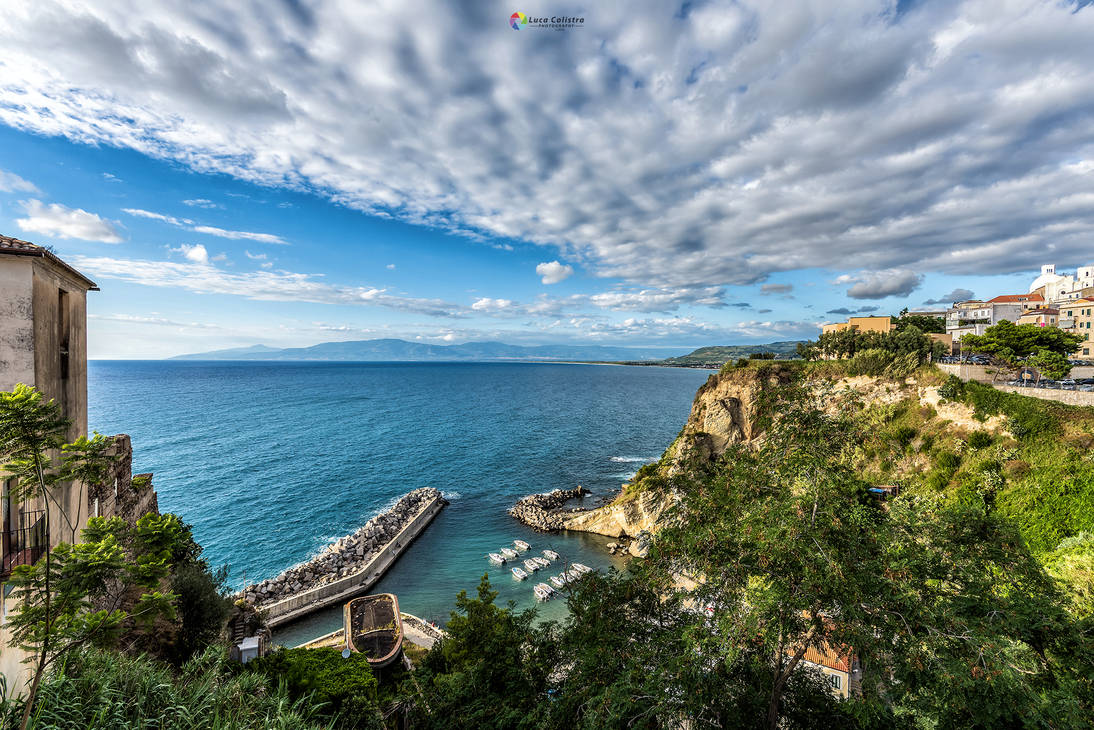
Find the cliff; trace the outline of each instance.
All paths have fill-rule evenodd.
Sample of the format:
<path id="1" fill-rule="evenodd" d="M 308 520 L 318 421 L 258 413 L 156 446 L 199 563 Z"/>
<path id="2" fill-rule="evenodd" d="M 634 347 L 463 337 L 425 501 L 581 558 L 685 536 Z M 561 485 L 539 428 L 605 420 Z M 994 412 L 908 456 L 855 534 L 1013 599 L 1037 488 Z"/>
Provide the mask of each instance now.
<path id="1" fill-rule="evenodd" d="M 784 386 L 793 378 L 803 376 L 817 388 L 825 388 L 836 396 L 828 402 L 834 408 L 853 407 L 859 410 L 885 412 L 882 418 L 892 420 L 890 412 L 905 411 L 928 414 L 915 426 L 926 434 L 962 439 L 971 431 L 983 430 L 991 434 L 1004 433 L 1006 420 L 1002 415 L 982 416 L 972 406 L 939 397 L 942 375 L 930 370 L 903 381 L 867 376 L 847 377 L 838 363 L 803 364 L 774 362 L 727 369 L 711 376 L 697 392 L 688 418 L 680 433 L 657 463 L 646 465 L 610 504 L 588 511 L 555 512 L 553 522 L 563 529 L 590 532 L 607 536 L 636 538 L 657 531 L 665 510 L 677 500 L 669 485 L 672 477 L 716 463 L 731 444 L 761 445 L 764 436 L 759 420 L 760 399 L 765 390 Z M 876 461 L 889 465 L 884 471 L 877 471 L 864 462 L 863 473 L 879 483 L 920 479 L 932 469 L 929 451 L 911 449 Z M 631 543 L 631 554 L 644 554 L 644 539 Z"/>

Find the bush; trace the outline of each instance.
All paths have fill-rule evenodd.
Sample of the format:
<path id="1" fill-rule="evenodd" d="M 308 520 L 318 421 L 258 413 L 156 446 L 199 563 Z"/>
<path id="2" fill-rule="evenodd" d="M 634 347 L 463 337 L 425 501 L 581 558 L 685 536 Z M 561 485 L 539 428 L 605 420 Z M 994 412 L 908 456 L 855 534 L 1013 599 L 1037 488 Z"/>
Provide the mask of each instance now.
<path id="1" fill-rule="evenodd" d="M 901 426 L 893 429 L 892 434 L 892 439 L 903 448 L 907 447 L 916 436 L 917 431 L 914 427 L 908 426 Z"/>
<path id="2" fill-rule="evenodd" d="M 43 679 L 30 723 L 31 730 L 64 730 L 70 728 L 84 730 L 212 730 L 217 727 L 237 730 L 264 730 L 269 727 L 284 730 L 319 730 L 320 726 L 314 709 L 307 702 L 290 700 L 285 688 L 259 674 L 250 673 L 234 676 L 223 653 L 211 648 L 186 664 L 178 675 L 167 665 L 146 657 L 130 657 L 116 652 L 94 651 L 72 655 Z M 0 728 L 18 727 L 23 700 L 0 699 Z"/>
<path id="3" fill-rule="evenodd" d="M 964 385 L 963 381 L 955 376 L 951 375 L 943 385 L 939 387 L 939 397 L 950 400 L 958 400 L 962 394 L 964 389 Z"/>
<path id="4" fill-rule="evenodd" d="M 991 445 L 993 441 L 992 437 L 988 432 L 979 430 L 971 433 L 969 436 L 967 442 L 970 449 L 980 449 Z"/>
<path id="5" fill-rule="evenodd" d="M 894 354 L 889 351 L 875 348 L 862 351 L 853 356 L 848 367 L 848 373 L 853 376 L 881 376 L 887 374 L 887 370 L 894 360 Z"/>
<path id="6" fill-rule="evenodd" d="M 961 458 L 957 454 L 950 452 L 940 452 L 935 456 L 934 463 L 940 469 L 952 471 L 956 470 L 961 465 Z"/>
<path id="7" fill-rule="evenodd" d="M 282 648 L 260 659 L 249 662 L 245 667 L 246 671 L 264 675 L 273 684 L 283 683 L 291 697 L 296 700 L 311 696 L 311 704 L 323 704 L 322 713 L 335 719 L 339 728 L 368 728 L 379 727 L 377 713 L 377 682 L 364 654 L 354 653 L 344 660 L 339 651 L 332 649 L 288 649 Z"/>

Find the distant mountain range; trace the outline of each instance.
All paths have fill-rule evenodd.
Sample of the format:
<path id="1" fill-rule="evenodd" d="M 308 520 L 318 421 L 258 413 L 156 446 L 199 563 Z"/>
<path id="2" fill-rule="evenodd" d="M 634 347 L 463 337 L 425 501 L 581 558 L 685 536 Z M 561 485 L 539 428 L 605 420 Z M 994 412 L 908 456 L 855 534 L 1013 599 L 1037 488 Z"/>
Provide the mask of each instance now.
<path id="1" fill-rule="evenodd" d="M 281 349 L 260 345 L 177 356 L 171 360 L 344 361 L 372 362 L 379 361 L 499 361 L 520 360 L 639 361 L 654 361 L 679 353 L 679 348 L 642 348 L 590 345 L 558 345 L 524 346 L 493 342 L 473 342 L 455 345 L 440 345 L 411 342 L 397 339 L 374 339 L 368 340 L 321 343 L 310 347 Z"/>
<path id="2" fill-rule="evenodd" d="M 685 366 L 710 365 L 716 367 L 729 360 L 745 357 L 754 352 L 769 352 L 781 356 L 795 356 L 797 340 L 757 345 L 716 346 L 700 348 L 686 355 L 674 356 L 678 349 L 663 347 L 633 347 L 590 345 L 551 345 L 529 346 L 513 345 L 497 342 L 473 342 L 455 345 L 439 345 L 411 342 L 398 339 L 365 340 L 321 343 L 310 347 L 281 349 L 260 345 L 176 356 L 172 360 L 312 361 L 340 361 L 363 362 L 394 361 L 531 361 L 538 360 L 561 361 L 636 362 Z"/>

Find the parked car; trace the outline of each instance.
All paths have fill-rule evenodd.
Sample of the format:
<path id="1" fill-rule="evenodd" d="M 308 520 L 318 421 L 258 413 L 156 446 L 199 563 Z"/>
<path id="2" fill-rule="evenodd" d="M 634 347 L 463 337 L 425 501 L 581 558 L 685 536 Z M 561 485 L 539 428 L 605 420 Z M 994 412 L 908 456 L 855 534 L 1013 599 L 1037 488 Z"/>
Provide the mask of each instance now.
<path id="1" fill-rule="evenodd" d="M 1076 390 L 1078 386 L 1077 382 L 1073 379 L 1066 379 L 1059 381 L 1060 388 L 1064 390 Z"/>

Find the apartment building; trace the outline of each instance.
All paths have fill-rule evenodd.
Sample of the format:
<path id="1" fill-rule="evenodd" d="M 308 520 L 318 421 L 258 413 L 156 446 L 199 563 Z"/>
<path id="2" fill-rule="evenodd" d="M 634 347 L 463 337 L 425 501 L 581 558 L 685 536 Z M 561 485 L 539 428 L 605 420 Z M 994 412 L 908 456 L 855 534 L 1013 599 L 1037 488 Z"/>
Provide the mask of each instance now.
<path id="1" fill-rule="evenodd" d="M 822 325 L 822 333 L 826 333 L 847 330 L 852 330 L 862 332 L 877 332 L 886 333 L 892 331 L 896 327 L 890 316 L 869 316 L 867 317 L 850 317 L 847 322 L 828 324 Z"/>
<path id="2" fill-rule="evenodd" d="M 1061 304 L 1059 308 L 1059 316 L 1057 326 L 1065 330 L 1078 334 L 1084 338 L 1075 357 L 1086 358 L 1094 354 L 1094 297 L 1075 300 L 1065 304 Z"/>
<path id="3" fill-rule="evenodd" d="M 1059 317 L 1059 310 L 1052 307 L 1045 307 L 1026 311 L 1019 317 L 1016 323 L 1020 325 L 1031 324 L 1042 327 L 1056 327 Z"/>
<path id="4" fill-rule="evenodd" d="M 1016 322 L 1023 313 L 1025 302 L 1013 301 L 996 302 L 980 300 L 970 300 L 956 305 L 946 312 L 946 333 L 952 336 L 953 342 L 958 342 L 966 334 L 982 335 L 990 327 L 1004 320 Z"/>

